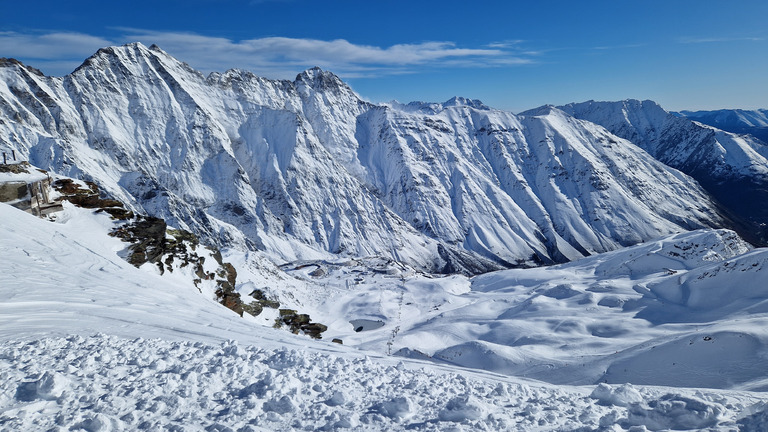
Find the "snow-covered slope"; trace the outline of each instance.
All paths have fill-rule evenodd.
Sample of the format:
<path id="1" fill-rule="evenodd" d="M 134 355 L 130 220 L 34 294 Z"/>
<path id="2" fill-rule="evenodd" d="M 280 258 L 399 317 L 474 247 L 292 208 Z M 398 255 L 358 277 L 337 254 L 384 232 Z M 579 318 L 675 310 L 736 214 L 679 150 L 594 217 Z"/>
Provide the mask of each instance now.
<path id="1" fill-rule="evenodd" d="M 381 327 L 343 336 L 346 343 L 403 356 L 487 370 L 509 375 L 530 377 L 558 384 L 621 383 L 751 389 L 768 389 L 762 360 L 768 353 L 768 249 L 753 249 L 730 230 L 705 230 L 675 235 L 618 251 L 597 255 L 571 263 L 547 268 L 506 270 L 466 279 L 433 280 L 414 277 L 378 281 L 367 275 L 345 294 L 337 294 L 323 307 L 341 317 L 381 320 Z M 331 272 L 327 280 L 316 278 L 317 283 L 328 283 L 339 275 Z M 364 316 L 360 306 L 367 303 L 370 315 Z"/>
<path id="2" fill-rule="evenodd" d="M 753 243 L 764 245 L 768 243 L 768 207 L 762 205 L 768 198 L 768 146 L 753 137 L 733 134 L 671 114 L 652 101 L 625 100 L 618 102 L 599 102 L 591 101 L 566 105 L 560 108 L 576 117 L 587 120 L 603 126 L 612 133 L 631 141 L 644 149 L 660 161 L 693 177 L 729 211 L 731 217 L 740 222 L 736 227 L 741 235 Z"/>
<path id="3" fill-rule="evenodd" d="M 624 385 L 553 386 L 519 378 L 361 351 L 262 326 L 256 318 L 241 318 L 219 304 L 208 293 L 200 292 L 177 272 L 158 274 L 154 266 L 135 268 L 118 256 L 126 244 L 106 235 L 114 223 L 106 215 L 66 205 L 54 224 L 0 203 L 0 272 L 3 276 L 0 318 L 0 430 L 19 431 L 77 430 L 96 431 L 127 430 L 252 431 L 325 430 L 391 431 L 482 430 L 548 431 L 553 430 L 679 430 L 761 430 L 768 420 L 768 401 L 764 393 Z M 639 267 L 648 269 L 654 247 L 664 251 L 673 268 L 691 268 L 740 253 L 745 246 L 728 232 L 704 232 L 682 236 L 632 249 Z M 715 339 L 695 342 L 702 345 L 745 347 L 737 338 L 749 338 L 754 349 L 762 349 L 756 322 L 743 319 L 728 334 L 703 332 Z M 672 376 L 667 363 L 675 357 L 657 356 L 640 366 L 659 369 L 660 376 Z M 485 277 L 472 285 L 491 289 L 490 281 L 508 282 L 515 271 Z M 433 290 L 445 285 L 456 296 L 467 290 L 461 283 L 431 284 Z M 594 257 L 583 261 L 593 266 L 606 265 L 611 260 Z M 416 283 L 409 288 L 422 293 Z"/>
<path id="4" fill-rule="evenodd" d="M 764 142 L 768 142 L 768 110 L 764 109 L 754 110 L 732 109 L 721 109 L 723 110 L 705 111 L 681 111 L 674 114 L 683 116 L 701 123 L 716 127 L 723 130 L 734 133 L 753 135 Z"/>
<path id="5" fill-rule="evenodd" d="M 278 262 L 344 256 L 386 256 L 427 271 L 476 273 L 506 266 L 560 262 L 693 228 L 722 225 L 722 219 L 704 191 L 692 179 L 653 160 L 644 151 L 594 125 L 550 108 L 523 116 L 490 109 L 478 101 L 455 98 L 443 104 L 375 105 L 365 102 L 333 74 L 312 68 L 292 81 L 270 81 L 236 69 L 206 77 L 157 48 L 132 44 L 102 49 L 71 74 L 61 78 L 41 76 L 30 68 L 6 60 L 0 70 L 0 146 L 12 148 L 38 166 L 66 175 L 91 179 L 135 210 L 156 216 L 217 243 L 265 251 Z"/>

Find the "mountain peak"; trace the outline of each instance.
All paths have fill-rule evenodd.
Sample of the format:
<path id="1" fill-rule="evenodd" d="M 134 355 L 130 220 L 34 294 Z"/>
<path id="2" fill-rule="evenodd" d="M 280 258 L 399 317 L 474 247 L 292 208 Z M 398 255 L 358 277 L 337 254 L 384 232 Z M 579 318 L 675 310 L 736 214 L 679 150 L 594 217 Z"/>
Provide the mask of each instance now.
<path id="1" fill-rule="evenodd" d="M 550 104 L 548 104 L 519 113 L 520 116 L 527 117 L 532 117 L 545 116 L 550 115 L 554 113 L 559 114 L 568 114 L 560 108 Z"/>
<path id="2" fill-rule="evenodd" d="M 626 99 L 619 101 L 597 101 L 591 100 L 584 102 L 566 104 L 557 108 L 572 116 L 593 122 L 612 130 L 611 122 L 617 122 L 622 123 L 627 121 L 636 127 L 647 126 L 651 123 L 661 123 L 673 116 L 656 102 L 651 100 Z M 633 142 L 637 137 L 626 138 Z"/>
<path id="3" fill-rule="evenodd" d="M 140 42 L 133 42 L 117 46 L 111 46 L 99 49 L 93 56 L 112 56 L 117 55 L 118 52 L 122 52 L 135 51 L 145 53 L 149 53 L 150 49 Z M 162 51 L 160 48 L 153 44 L 151 51 Z"/>
<path id="4" fill-rule="evenodd" d="M 408 112 L 421 112 L 427 114 L 436 114 L 450 107 L 467 107 L 479 110 L 491 110 L 491 108 L 486 105 L 481 101 L 476 99 L 470 99 L 458 96 L 455 96 L 450 99 L 442 103 L 418 101 L 413 101 L 406 104 L 403 104 L 397 101 L 390 101 L 389 106 Z"/>
<path id="5" fill-rule="evenodd" d="M 325 71 L 317 66 L 315 66 L 298 74 L 295 80 L 296 83 L 303 82 L 315 89 L 338 88 L 347 86 L 338 76 L 331 72 Z"/>
<path id="6" fill-rule="evenodd" d="M 132 51 L 147 54 L 149 53 L 149 49 L 138 41 L 120 46 L 111 46 L 98 49 L 95 53 L 86 59 L 81 65 L 76 68 L 74 72 L 77 72 L 87 67 L 97 65 L 101 62 L 109 62 L 122 57 L 126 54 Z M 96 66 L 99 68 L 103 68 L 103 66 Z"/>
<path id="7" fill-rule="evenodd" d="M 13 67 L 15 66 L 23 68 L 26 70 L 39 76 L 45 76 L 40 70 L 30 66 L 26 65 L 20 61 L 14 58 L 0 57 L 0 67 Z"/>
<path id="8" fill-rule="evenodd" d="M 590 100 L 583 102 L 573 102 L 562 106 L 559 108 L 567 110 L 566 108 L 573 107 L 579 107 L 583 109 L 586 107 L 599 107 L 603 108 L 612 107 L 630 110 L 661 110 L 666 112 L 660 104 L 652 100 L 641 100 L 629 98 L 619 101 L 600 101 Z"/>
<path id="9" fill-rule="evenodd" d="M 107 68 L 115 67 L 124 72 L 128 70 L 132 70 L 136 73 L 141 74 L 140 68 L 135 70 L 136 66 L 143 63 L 155 63 L 157 59 L 162 63 L 169 67 L 176 67 L 183 69 L 192 74 L 204 79 L 202 74 L 188 64 L 177 59 L 163 50 L 154 43 L 149 48 L 140 42 L 133 42 L 122 45 L 106 47 L 100 49 L 90 57 L 83 62 L 73 73 L 89 68 L 97 70 L 103 70 Z"/>
<path id="10" fill-rule="evenodd" d="M 444 107 L 457 106 L 464 106 L 477 109 L 484 110 L 489 110 L 490 108 L 481 101 L 477 99 L 471 99 L 459 96 L 455 96 L 450 99 L 442 104 Z"/>

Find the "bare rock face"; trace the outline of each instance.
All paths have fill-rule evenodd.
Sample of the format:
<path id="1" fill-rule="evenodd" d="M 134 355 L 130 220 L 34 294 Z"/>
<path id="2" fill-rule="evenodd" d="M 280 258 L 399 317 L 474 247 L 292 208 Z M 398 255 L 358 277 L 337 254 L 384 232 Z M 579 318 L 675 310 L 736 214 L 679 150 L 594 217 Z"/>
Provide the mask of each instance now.
<path id="1" fill-rule="evenodd" d="M 244 311 L 244 306 L 239 293 L 236 291 L 237 275 L 236 269 L 229 263 L 222 261 L 221 255 L 218 250 L 201 246 L 196 236 L 188 231 L 169 229 L 165 221 L 159 218 L 139 216 L 133 220 L 116 228 L 111 234 L 131 244 L 127 260 L 138 268 L 147 263 L 154 264 L 162 274 L 166 271 L 173 272 L 174 268 L 192 268 L 196 277 L 193 281 L 198 288 L 203 281 L 215 281 L 215 294 L 218 302 L 242 316 Z M 214 259 L 217 266 L 215 272 L 206 272 L 204 266 L 207 256 Z"/>

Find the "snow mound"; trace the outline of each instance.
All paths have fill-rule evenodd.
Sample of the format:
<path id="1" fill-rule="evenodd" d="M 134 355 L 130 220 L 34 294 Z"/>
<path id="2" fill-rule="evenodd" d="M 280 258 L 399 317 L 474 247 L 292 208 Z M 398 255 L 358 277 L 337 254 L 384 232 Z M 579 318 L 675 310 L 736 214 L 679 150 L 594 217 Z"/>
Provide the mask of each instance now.
<path id="1" fill-rule="evenodd" d="M 725 410 L 721 404 L 706 401 L 693 397 L 686 397 L 675 394 L 668 394 L 659 398 L 643 403 L 635 403 L 630 406 L 626 421 L 620 421 L 621 426 L 643 426 L 652 431 L 667 430 L 701 430 L 706 428 L 715 427 Z"/>
<path id="2" fill-rule="evenodd" d="M 737 422 L 741 431 L 759 431 L 768 430 L 768 403 L 762 402 L 749 408 L 748 412 Z"/>
<path id="3" fill-rule="evenodd" d="M 651 293 L 657 295 L 660 300 L 684 307 L 691 314 L 704 316 L 709 318 L 723 316 L 737 311 L 768 312 L 768 286 L 765 277 L 768 266 L 768 250 L 760 249 L 725 261 L 717 262 L 691 270 L 678 278 L 671 278 L 647 285 Z M 679 320 L 685 320 L 686 316 L 679 316 Z"/>
<path id="4" fill-rule="evenodd" d="M 612 405 L 626 407 L 633 403 L 639 402 L 643 400 L 642 395 L 630 384 L 624 384 L 615 388 L 601 382 L 593 391 L 590 395 L 590 397 L 597 400 L 601 405 L 611 406 Z"/>
<path id="5" fill-rule="evenodd" d="M 672 235 L 614 252 L 610 252 L 596 257 L 589 257 L 572 264 L 567 264 L 563 267 L 583 267 L 595 264 L 595 274 L 605 276 L 614 276 L 623 274 L 637 276 L 641 276 L 663 271 L 672 271 L 687 270 L 707 264 L 720 262 L 748 252 L 753 248 L 734 232 L 730 230 L 718 229 L 720 230 L 697 230 Z"/>
<path id="6" fill-rule="evenodd" d="M 441 410 L 438 414 L 438 418 L 443 421 L 457 422 L 467 420 L 476 420 L 480 418 L 485 414 L 486 410 L 477 398 L 467 395 L 460 395 L 462 396 L 457 396 L 448 401 L 444 409 Z"/>

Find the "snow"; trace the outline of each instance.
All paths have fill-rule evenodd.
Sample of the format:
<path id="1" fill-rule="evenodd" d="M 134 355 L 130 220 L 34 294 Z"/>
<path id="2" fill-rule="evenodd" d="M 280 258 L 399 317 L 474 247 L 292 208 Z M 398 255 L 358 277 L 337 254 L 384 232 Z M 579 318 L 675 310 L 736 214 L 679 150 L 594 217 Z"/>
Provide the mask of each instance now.
<path id="1" fill-rule="evenodd" d="M 303 302 L 316 320 L 329 323 L 328 336 L 343 339 L 346 345 L 389 354 L 517 376 L 525 376 L 558 384 L 589 384 L 603 382 L 706 387 L 765 389 L 760 357 L 766 355 L 766 322 L 765 249 L 754 250 L 734 233 L 726 230 L 704 230 L 673 235 L 648 243 L 554 267 L 500 271 L 468 279 L 464 277 L 435 278 L 390 266 L 390 274 L 375 273 L 362 264 L 337 266 L 322 263 L 287 272 L 315 284 L 304 289 L 323 292 L 318 298 Z M 379 323 L 354 334 L 359 319 Z M 320 266 L 323 275 L 307 276 Z M 300 298 L 301 289 L 293 288 L 289 290 Z M 685 365 L 680 372 L 672 363 Z M 721 370 L 734 371 L 723 376 Z"/>
<path id="2" fill-rule="evenodd" d="M 768 172 L 767 164 L 768 152 L 764 144 L 749 136 L 740 136 L 682 118 L 669 113 L 652 101 L 627 100 L 619 102 L 598 102 L 592 101 L 566 105 L 561 108 L 573 116 L 599 124 L 615 134 L 631 141 L 665 163 L 686 172 L 691 172 L 697 169 L 709 170 L 706 175 L 713 175 L 719 178 L 729 178 L 747 175 L 764 177 Z"/>
<path id="3" fill-rule="evenodd" d="M 758 326 L 758 312 L 712 323 L 697 322 L 697 341 L 675 337 L 653 349 L 632 333 L 643 329 L 616 318 L 582 315 L 562 306 L 549 310 L 549 321 L 557 317 L 561 329 L 579 346 L 578 332 L 600 323 L 603 332 L 634 346 L 610 365 L 602 381 L 627 380 L 619 384 L 553 385 L 522 378 L 515 368 L 522 345 L 468 341 L 451 351 L 477 370 L 457 367 L 452 362 L 386 356 L 384 344 L 371 351 L 348 346 L 376 347 L 374 333 L 393 330 L 388 326 L 356 334 L 347 321 L 344 346 L 316 340 L 269 328 L 256 317 L 241 318 L 196 289 L 179 271 L 160 275 L 153 269 L 136 269 L 117 256 L 125 245 L 105 233 L 115 224 L 108 217 L 67 205 L 55 222 L 44 221 L 6 205 L 0 205 L 0 273 L 4 275 L 0 328 L 0 430 L 254 430 L 441 430 L 734 430 L 758 430 L 768 417 L 768 400 L 762 392 L 724 390 L 755 379 L 766 344 L 766 334 Z M 509 334 L 503 316 L 515 294 L 564 275 L 583 278 L 552 286 L 533 299 L 542 318 L 529 317 L 517 324 L 528 326 L 529 348 L 537 352 L 537 362 L 546 367 L 551 348 L 574 350 L 559 342 L 551 343 L 535 332 L 548 309 L 560 302 L 577 304 L 585 292 L 595 296 L 617 293 L 607 283 L 588 282 L 597 269 L 616 278 L 606 267 L 622 252 L 636 263 L 631 273 L 619 265 L 619 273 L 639 281 L 639 268 L 663 281 L 652 254 L 675 257 L 663 262 L 680 273 L 713 274 L 712 265 L 722 266 L 715 279 L 731 269 L 743 275 L 763 249 L 751 251 L 730 232 L 695 232 L 554 268 L 505 271 L 471 279 L 461 276 L 432 278 L 386 260 L 328 262 L 289 271 L 308 280 L 294 279 L 299 300 L 313 290 L 335 299 L 342 316 L 350 299 L 383 282 L 375 308 L 358 305 L 355 314 L 394 316 L 398 303 L 402 308 L 394 350 L 400 346 L 399 339 L 414 341 L 412 347 L 429 353 L 428 345 L 446 341 L 433 326 L 442 321 L 459 340 L 478 337 L 476 325 L 489 326 L 486 316 L 494 316 L 501 325 L 495 335 Z M 243 286 L 253 286 L 256 276 L 239 265 Z M 655 378 L 660 388 L 637 384 L 643 372 Z M 325 281 L 308 276 L 318 265 L 328 270 Z M 386 281 L 404 291 L 403 295 L 386 296 Z M 481 370 L 499 370 L 494 364 L 512 365 L 504 375 Z M 345 281 L 358 279 L 361 271 L 368 271 L 363 281 L 348 288 Z M 617 334 L 612 328 L 629 325 L 629 333 Z M 688 388 L 696 378 L 697 387 L 715 386 L 722 389 Z M 742 358 L 742 364 L 728 364 L 728 358 Z M 731 383 L 713 381 L 718 374 Z M 645 346 L 643 354 L 626 355 Z M 667 363 L 680 361 L 678 370 Z M 594 344 L 586 351 L 599 352 Z M 670 333 L 671 326 L 656 333 Z"/>
<path id="4" fill-rule="evenodd" d="M 23 167 L 25 166 L 17 165 L 21 167 L 17 172 L 0 172 L 0 183 L 31 183 L 47 179 L 48 178 L 47 174 L 36 170 L 30 166 Z M 15 164 L 9 164 L 10 166 Z"/>
<path id="5" fill-rule="evenodd" d="M 643 425 L 650 430 L 686 430 L 710 427 L 720 431 L 735 427 L 741 411 L 754 407 L 763 410 L 759 397 L 745 393 L 690 391 L 609 386 L 604 383 L 591 392 L 580 388 L 554 388 L 511 380 L 468 377 L 461 373 L 435 371 L 418 364 L 407 367 L 386 366 L 363 356 L 337 356 L 311 351 L 309 347 L 269 349 L 227 341 L 215 345 L 196 342 L 177 342 L 137 338 L 127 339 L 101 334 L 2 343 L 0 393 L 0 424 L 6 430 L 76 430 L 99 431 L 122 430 L 242 430 L 247 431 L 310 430 L 572 430 L 583 427 Z"/>
<path id="6" fill-rule="evenodd" d="M 753 110 L 733 109 L 723 109 L 712 111 L 684 111 L 675 114 L 686 117 L 701 123 L 716 127 L 720 129 L 735 133 L 749 133 L 765 142 L 768 137 L 768 110 L 764 109 Z"/>

